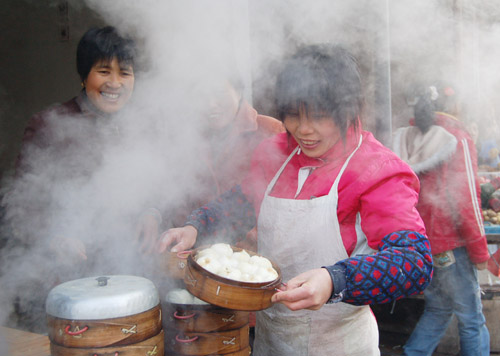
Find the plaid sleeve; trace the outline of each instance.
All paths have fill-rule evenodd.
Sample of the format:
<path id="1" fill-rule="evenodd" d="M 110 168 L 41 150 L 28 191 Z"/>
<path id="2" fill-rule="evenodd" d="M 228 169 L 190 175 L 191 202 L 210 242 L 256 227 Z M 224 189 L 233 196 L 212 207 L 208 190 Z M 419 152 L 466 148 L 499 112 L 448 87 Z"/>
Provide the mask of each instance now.
<path id="1" fill-rule="evenodd" d="M 345 289 L 332 296 L 332 301 L 341 301 L 355 305 L 378 304 L 386 303 L 412 295 L 420 293 L 427 287 L 431 280 L 433 271 L 433 264 L 429 241 L 426 236 L 414 231 L 405 230 L 391 233 L 383 238 L 379 252 L 372 255 L 359 255 L 340 261 L 333 266 L 326 267 L 329 271 L 335 268 L 337 271 L 336 276 L 338 280 L 338 270 L 345 270 Z"/>
<path id="2" fill-rule="evenodd" d="M 196 228 L 201 237 L 213 235 L 225 235 L 235 238 L 240 234 L 245 234 L 255 226 L 256 222 L 255 210 L 242 191 L 240 185 L 237 185 L 211 202 L 193 211 L 188 218 L 184 225 L 190 225 Z"/>

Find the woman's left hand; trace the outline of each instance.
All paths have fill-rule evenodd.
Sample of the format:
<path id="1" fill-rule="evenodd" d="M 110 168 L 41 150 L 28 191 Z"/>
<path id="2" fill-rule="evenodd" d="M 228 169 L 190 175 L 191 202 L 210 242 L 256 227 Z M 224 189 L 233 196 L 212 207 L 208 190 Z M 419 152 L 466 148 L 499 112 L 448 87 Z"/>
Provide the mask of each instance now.
<path id="1" fill-rule="evenodd" d="M 273 296 L 271 300 L 276 303 L 278 302 L 283 304 L 291 310 L 293 311 L 302 309 L 319 310 L 329 299 L 333 290 L 333 284 L 329 272 L 323 268 L 318 268 L 303 273 L 289 280 L 287 284 L 284 284 L 284 288 Z"/>

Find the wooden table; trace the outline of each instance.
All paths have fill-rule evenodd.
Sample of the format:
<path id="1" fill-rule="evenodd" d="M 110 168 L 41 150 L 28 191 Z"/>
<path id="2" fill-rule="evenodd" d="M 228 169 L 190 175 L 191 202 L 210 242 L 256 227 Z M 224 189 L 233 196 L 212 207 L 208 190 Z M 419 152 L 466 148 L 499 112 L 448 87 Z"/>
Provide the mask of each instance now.
<path id="1" fill-rule="evenodd" d="M 50 356 L 50 342 L 47 336 L 24 331 L 0 326 L 0 338 L 7 340 L 8 356 Z"/>

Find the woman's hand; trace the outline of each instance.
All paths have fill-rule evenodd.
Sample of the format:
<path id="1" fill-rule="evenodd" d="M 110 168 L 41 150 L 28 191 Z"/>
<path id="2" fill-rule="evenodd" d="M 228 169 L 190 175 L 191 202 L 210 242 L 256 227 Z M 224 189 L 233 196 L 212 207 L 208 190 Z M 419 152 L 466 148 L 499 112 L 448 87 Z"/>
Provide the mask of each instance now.
<path id="1" fill-rule="evenodd" d="M 301 274 L 288 281 L 283 290 L 273 295 L 272 302 L 278 302 L 283 304 L 291 310 L 299 310 L 303 309 L 318 310 L 329 300 L 333 290 L 333 284 L 329 272 L 323 268 L 319 268 L 308 271 Z"/>
<path id="2" fill-rule="evenodd" d="M 136 238 L 140 245 L 140 251 L 143 253 L 149 254 L 154 252 L 158 240 L 160 224 L 157 217 L 153 215 L 148 214 L 144 214 L 141 218 L 137 225 Z"/>
<path id="3" fill-rule="evenodd" d="M 167 248 L 174 243 L 177 243 L 171 248 L 171 252 L 179 252 L 188 250 L 192 248 L 195 244 L 198 232 L 194 227 L 190 225 L 185 226 L 180 228 L 172 228 L 163 233 L 157 245 L 158 251 L 160 253 L 164 252 Z"/>

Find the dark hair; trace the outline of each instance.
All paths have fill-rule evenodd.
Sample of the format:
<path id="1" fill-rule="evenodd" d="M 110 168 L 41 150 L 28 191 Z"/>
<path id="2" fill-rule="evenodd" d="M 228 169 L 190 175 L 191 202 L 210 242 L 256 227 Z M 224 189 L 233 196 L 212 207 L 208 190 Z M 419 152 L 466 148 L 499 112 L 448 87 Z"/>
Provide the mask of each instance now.
<path id="1" fill-rule="evenodd" d="M 339 46 L 323 44 L 324 45 L 311 45 L 301 48 L 290 58 L 285 62 L 282 70 L 277 79 L 276 90 L 276 105 L 279 119 L 283 121 L 287 113 L 304 105 L 307 112 L 316 111 L 328 113 L 339 128 L 344 139 L 349 124 L 358 127 L 358 119 L 361 115 L 364 100 L 360 75 L 356 59 L 346 50 Z"/>
<path id="2" fill-rule="evenodd" d="M 434 123 L 434 117 L 435 107 L 431 99 L 430 94 L 420 96 L 415 104 L 414 109 L 415 125 L 419 128 L 422 133 L 426 133 L 429 129 Z"/>
<path id="3" fill-rule="evenodd" d="M 435 112 L 440 111 L 454 115 L 456 114 L 456 93 L 454 89 L 441 83 L 437 83 L 431 86 L 424 86 L 421 84 L 417 84 L 412 90 L 414 98 L 414 109 L 415 125 L 424 133 L 428 131 L 431 126 L 435 124 Z"/>
<path id="4" fill-rule="evenodd" d="M 135 48 L 135 42 L 131 39 L 120 36 L 115 28 L 110 26 L 100 28 L 91 28 L 83 35 L 79 42 L 77 49 L 77 70 L 82 82 L 86 79 L 93 65 L 102 60 L 112 60 L 115 56 L 119 63 L 125 63 L 134 66 Z"/>

